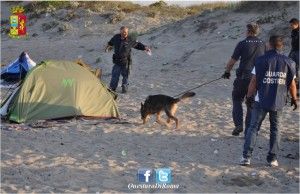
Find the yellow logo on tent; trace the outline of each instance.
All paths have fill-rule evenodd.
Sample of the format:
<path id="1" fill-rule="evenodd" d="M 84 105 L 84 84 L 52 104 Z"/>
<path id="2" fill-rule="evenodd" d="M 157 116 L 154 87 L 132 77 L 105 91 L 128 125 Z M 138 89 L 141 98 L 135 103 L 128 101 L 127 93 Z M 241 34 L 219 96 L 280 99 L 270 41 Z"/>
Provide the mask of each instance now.
<path id="1" fill-rule="evenodd" d="M 75 79 L 72 78 L 72 79 L 67 78 L 62 80 L 62 85 L 65 87 L 72 87 L 75 80 Z"/>

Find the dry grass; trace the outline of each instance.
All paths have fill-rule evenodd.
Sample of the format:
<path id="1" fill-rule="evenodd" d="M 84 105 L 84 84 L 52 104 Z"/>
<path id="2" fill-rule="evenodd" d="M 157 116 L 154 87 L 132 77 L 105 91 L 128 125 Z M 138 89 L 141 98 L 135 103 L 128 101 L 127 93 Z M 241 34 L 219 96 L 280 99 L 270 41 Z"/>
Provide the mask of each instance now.
<path id="1" fill-rule="evenodd" d="M 216 2 L 212 3 L 206 3 L 199 5 L 190 6 L 186 8 L 189 14 L 192 15 L 193 15 L 206 10 L 210 10 L 211 11 L 221 9 L 229 9 L 235 6 L 236 3 L 230 2 Z"/>
<path id="2" fill-rule="evenodd" d="M 236 9 L 234 9 L 238 12 L 260 12 L 276 10 L 284 9 L 284 7 L 287 7 L 292 5 L 295 6 L 299 7 L 299 2 L 297 1 L 243 1 L 236 4 Z"/>
<path id="3" fill-rule="evenodd" d="M 33 2 L 29 3 L 24 7 L 26 12 L 35 12 L 37 11 L 44 12 L 48 9 L 59 9 L 66 8 L 70 7 L 70 2 L 66 1 L 35 1 L 37 2 Z"/>
<path id="4" fill-rule="evenodd" d="M 38 2 L 32 2 L 25 6 L 26 12 L 30 12 L 33 14 L 42 14 L 46 12 L 53 11 L 60 9 L 71 9 L 80 7 L 86 9 L 96 12 L 122 12 L 126 14 L 132 13 L 136 12 L 143 13 L 148 17 L 152 17 L 153 18 L 157 16 L 166 17 L 178 18 L 182 18 L 193 15 L 198 14 L 206 10 L 213 10 L 227 8 L 232 6 L 232 3 L 220 2 L 208 3 L 204 3 L 204 4 L 186 7 L 182 7 L 173 5 L 169 5 L 163 1 L 159 1 L 148 6 L 143 6 L 130 2 L 108 1 L 99 1 L 95 2 L 87 1 L 51 1 L 40 1 Z"/>
<path id="5" fill-rule="evenodd" d="M 37 1 L 29 3 L 25 6 L 26 12 L 43 13 L 50 10 L 54 11 L 60 9 L 69 9 L 81 7 L 81 8 L 88 9 L 95 12 L 109 12 L 109 11 L 129 13 L 138 12 L 142 12 L 146 14 L 146 16 L 151 17 L 161 16 L 168 17 L 182 18 L 193 15 L 198 14 L 206 10 L 229 9 L 233 9 L 239 12 L 259 12 L 269 10 L 280 9 L 290 5 L 299 6 L 299 1 L 242 1 L 237 3 L 235 2 L 224 2 L 203 3 L 203 4 L 186 7 L 182 7 L 173 5 L 169 5 L 163 1 L 159 1 L 152 4 L 148 6 L 143 6 L 131 2 L 109 1 Z"/>
<path id="6" fill-rule="evenodd" d="M 195 5 L 187 7 L 182 7 L 174 5 L 169 5 L 162 1 L 161 1 L 154 3 L 146 7 L 142 7 L 143 11 L 147 14 L 148 17 L 154 17 L 158 15 L 165 17 L 183 18 L 185 17 L 194 15 L 199 14 L 204 11 L 206 10 L 210 10 L 225 9 L 230 7 L 231 3 L 222 2 L 206 3 L 199 5 Z"/>
<path id="7" fill-rule="evenodd" d="M 129 2 L 108 1 L 88 2 L 90 1 L 85 2 L 81 1 L 83 2 L 78 2 L 80 7 L 87 9 L 89 9 L 92 11 L 98 12 L 109 11 L 120 11 L 125 13 L 129 13 L 134 12 L 140 9 L 141 6 L 140 5 Z"/>

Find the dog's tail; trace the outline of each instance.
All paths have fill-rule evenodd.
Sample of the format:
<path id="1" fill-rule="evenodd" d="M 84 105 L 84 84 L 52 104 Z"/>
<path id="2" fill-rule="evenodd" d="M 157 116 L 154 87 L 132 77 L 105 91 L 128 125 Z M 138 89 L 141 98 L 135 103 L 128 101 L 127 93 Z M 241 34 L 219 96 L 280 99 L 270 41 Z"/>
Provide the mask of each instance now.
<path id="1" fill-rule="evenodd" d="M 176 102 L 178 102 L 184 99 L 192 97 L 196 95 L 196 93 L 192 92 L 187 92 L 185 93 L 180 97 L 176 99 Z"/>
<path id="2" fill-rule="evenodd" d="M 196 95 L 196 93 L 192 92 L 188 92 L 184 94 L 178 99 L 182 100 L 183 99 L 192 97 Z"/>

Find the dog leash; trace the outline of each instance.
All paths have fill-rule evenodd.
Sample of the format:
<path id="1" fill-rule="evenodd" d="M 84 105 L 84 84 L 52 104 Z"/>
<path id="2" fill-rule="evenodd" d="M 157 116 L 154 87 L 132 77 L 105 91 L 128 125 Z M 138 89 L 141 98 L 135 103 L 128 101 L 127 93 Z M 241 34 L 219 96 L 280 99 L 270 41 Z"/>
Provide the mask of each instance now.
<path id="1" fill-rule="evenodd" d="M 175 98 L 180 96 L 181 95 L 186 94 L 184 93 L 189 92 L 196 89 L 206 85 L 212 83 L 221 79 L 223 78 L 221 77 L 216 79 L 215 79 L 204 83 L 200 85 L 195 87 L 183 92 L 178 94 L 172 97 L 174 97 Z"/>

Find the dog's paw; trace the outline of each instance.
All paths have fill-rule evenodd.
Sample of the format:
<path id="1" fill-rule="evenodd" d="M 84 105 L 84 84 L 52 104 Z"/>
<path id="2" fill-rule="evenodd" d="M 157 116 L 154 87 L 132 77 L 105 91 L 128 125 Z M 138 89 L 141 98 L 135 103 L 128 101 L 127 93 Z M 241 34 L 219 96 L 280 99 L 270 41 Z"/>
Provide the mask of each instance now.
<path id="1" fill-rule="evenodd" d="M 169 129 L 173 128 L 172 127 L 171 125 L 166 123 L 165 126 Z"/>

